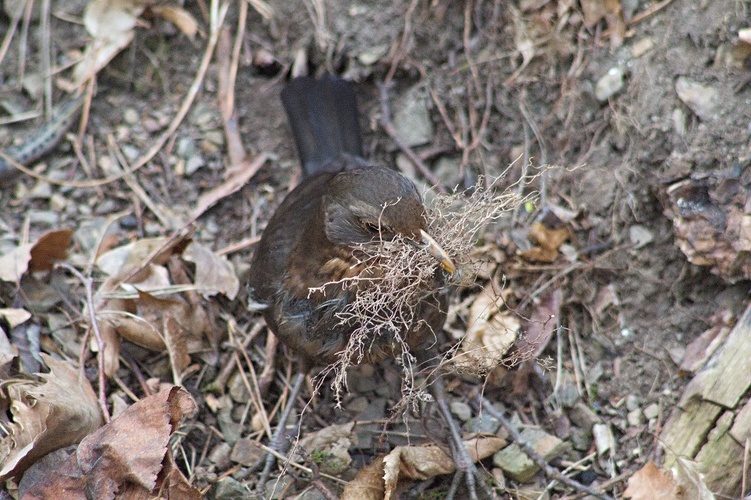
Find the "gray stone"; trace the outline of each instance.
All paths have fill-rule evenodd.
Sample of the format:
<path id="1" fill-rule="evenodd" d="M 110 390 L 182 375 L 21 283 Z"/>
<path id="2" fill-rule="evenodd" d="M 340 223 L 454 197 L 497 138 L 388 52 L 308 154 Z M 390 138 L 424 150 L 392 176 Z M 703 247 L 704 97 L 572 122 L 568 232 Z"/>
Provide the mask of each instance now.
<path id="1" fill-rule="evenodd" d="M 408 146 L 412 147 L 426 144 L 432 142 L 434 135 L 434 127 L 430 116 L 427 97 L 426 97 L 415 91 L 409 91 L 400 101 L 400 105 L 394 116 L 394 124 L 398 137 Z"/>
<path id="2" fill-rule="evenodd" d="M 238 370 L 230 378 L 228 385 L 229 388 L 228 393 L 235 402 L 245 404 L 250 400 L 250 393 L 247 387 L 244 379 L 242 375 Z"/>
<path id="3" fill-rule="evenodd" d="M 627 410 L 630 411 L 640 408 L 640 405 L 638 396 L 634 394 L 629 394 L 628 396 L 627 394 L 625 401 Z"/>
<path id="4" fill-rule="evenodd" d="M 469 432 L 476 433 L 474 432 L 495 434 L 500 427 L 500 421 L 494 417 L 490 416 L 487 412 L 483 412 L 481 415 L 470 419 L 466 422 L 465 427 Z"/>
<path id="5" fill-rule="evenodd" d="M 604 102 L 622 90 L 624 86 L 624 74 L 622 69 L 618 67 L 613 67 L 604 76 L 599 79 L 595 86 L 595 96 L 599 101 Z"/>
<path id="6" fill-rule="evenodd" d="M 653 403 L 646 407 L 643 411 L 645 417 L 650 420 L 654 418 L 657 418 L 659 414 L 659 406 L 657 403 Z"/>
<path id="7" fill-rule="evenodd" d="M 258 446 L 255 441 L 246 437 L 237 441 L 234 446 L 229 457 L 232 462 L 240 464 L 247 467 L 254 465 L 263 455 L 264 453 L 263 449 Z"/>
<path id="8" fill-rule="evenodd" d="M 681 76 L 676 82 L 675 87 L 678 96 L 700 119 L 705 121 L 713 119 L 718 111 L 719 101 L 719 92 L 715 88 L 704 85 Z"/>
<path id="9" fill-rule="evenodd" d="M 215 490 L 214 497 L 217 500 L 238 500 L 249 499 L 252 497 L 251 492 L 248 487 L 230 477 L 225 477 L 217 482 Z"/>
<path id="10" fill-rule="evenodd" d="M 517 444 L 513 444 L 496 453 L 493 457 L 493 463 L 504 471 L 511 478 L 522 483 L 530 481 L 540 468 L 527 456 Z M 526 428 L 521 433 L 521 438 L 548 462 L 564 453 L 568 448 L 567 444 L 558 438 L 545 432 L 538 428 Z"/>
<path id="11" fill-rule="evenodd" d="M 453 414 L 460 420 L 464 422 L 468 421 L 472 416 L 472 412 L 471 408 L 468 404 L 459 401 L 455 401 L 450 404 L 450 409 Z"/>
<path id="12" fill-rule="evenodd" d="M 644 414 L 640 408 L 636 408 L 628 413 L 627 418 L 628 425 L 631 427 L 638 427 L 642 425 L 644 421 Z"/>

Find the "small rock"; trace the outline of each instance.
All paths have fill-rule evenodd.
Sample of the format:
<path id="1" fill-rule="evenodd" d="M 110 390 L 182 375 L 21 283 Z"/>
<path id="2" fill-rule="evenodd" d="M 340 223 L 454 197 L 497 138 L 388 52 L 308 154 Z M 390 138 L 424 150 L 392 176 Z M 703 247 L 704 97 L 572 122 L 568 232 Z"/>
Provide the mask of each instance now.
<path id="1" fill-rule="evenodd" d="M 470 433 L 486 433 L 495 434 L 500 427 L 500 421 L 494 417 L 490 416 L 487 412 L 482 412 L 481 415 L 470 419 L 466 422 L 465 427 Z"/>
<path id="2" fill-rule="evenodd" d="M 651 231 L 644 226 L 636 224 L 637 225 L 632 225 L 629 229 L 629 237 L 630 241 L 636 250 L 637 249 L 643 247 L 653 241 L 654 237 Z"/>
<path id="3" fill-rule="evenodd" d="M 598 455 L 602 456 L 611 451 L 614 450 L 615 444 L 615 440 L 609 425 L 605 424 L 595 424 L 592 429 Z"/>
<path id="4" fill-rule="evenodd" d="M 266 487 L 266 495 L 263 497 L 267 500 L 273 500 L 285 498 L 289 498 L 291 492 L 290 488 L 292 487 L 295 480 L 292 476 L 288 474 L 275 479 L 270 480 Z"/>
<path id="5" fill-rule="evenodd" d="M 659 405 L 656 403 L 652 403 L 643 410 L 644 415 L 646 418 L 650 420 L 654 418 L 657 418 L 659 414 Z"/>
<path id="6" fill-rule="evenodd" d="M 455 401 L 450 404 L 450 410 L 457 418 L 463 422 L 467 421 L 471 418 L 472 414 L 471 408 L 468 404 L 459 401 Z"/>
<path id="7" fill-rule="evenodd" d="M 687 130 L 687 126 L 686 115 L 681 108 L 676 108 L 673 110 L 672 117 L 673 127 L 677 135 L 682 137 L 686 135 Z"/>
<path id="8" fill-rule="evenodd" d="M 655 46 L 654 42 L 651 38 L 647 37 L 640 40 L 634 43 L 632 47 L 632 57 L 636 58 L 640 57 L 650 51 Z"/>
<path id="9" fill-rule="evenodd" d="M 185 164 L 185 172 L 187 175 L 191 175 L 197 171 L 200 168 L 206 165 L 205 160 L 200 155 L 196 155 L 188 158 Z"/>
<path id="10" fill-rule="evenodd" d="M 713 118 L 718 109 L 719 101 L 719 92 L 713 87 L 703 85 L 697 82 L 681 76 L 676 82 L 675 87 L 677 93 L 680 99 L 701 119 L 706 121 Z"/>
<path id="11" fill-rule="evenodd" d="M 122 145 L 122 151 L 124 155 L 128 160 L 132 161 L 138 158 L 141 154 L 141 150 L 135 146 L 128 144 Z"/>
<path id="12" fill-rule="evenodd" d="M 177 155 L 184 158 L 188 158 L 196 154 L 196 147 L 195 142 L 193 138 L 189 136 L 184 136 L 179 139 L 177 143 L 176 150 Z"/>
<path id="13" fill-rule="evenodd" d="M 622 69 L 618 67 L 613 67 L 604 76 L 599 79 L 595 86 L 595 96 L 600 102 L 604 102 L 624 88 L 624 74 Z"/>
<path id="14" fill-rule="evenodd" d="M 640 405 L 639 404 L 639 398 L 637 395 L 633 394 L 629 394 L 628 396 L 627 394 L 625 401 L 627 410 L 632 411 L 638 409 Z"/>
<path id="15" fill-rule="evenodd" d="M 576 428 L 572 430 L 569 440 L 572 444 L 574 449 L 581 451 L 587 451 L 591 447 L 592 439 L 592 433 L 583 429 Z"/>
<path id="16" fill-rule="evenodd" d="M 434 132 L 433 124 L 430 117 L 427 98 L 418 94 L 417 92 L 411 91 L 401 99 L 401 104 L 395 113 L 394 120 L 394 124 L 398 137 L 408 146 L 412 147 L 422 145 L 429 143 L 433 140 Z"/>
<path id="17" fill-rule="evenodd" d="M 326 500 L 326 498 L 318 489 L 314 487 L 310 487 L 299 495 L 296 500 Z"/>
<path id="18" fill-rule="evenodd" d="M 375 398 L 369 403 L 365 409 L 357 414 L 357 420 L 368 421 L 373 421 L 385 418 L 387 400 L 384 398 Z"/>
<path id="19" fill-rule="evenodd" d="M 220 442 L 208 453 L 208 458 L 212 463 L 220 465 L 228 465 L 231 451 L 231 447 L 228 443 L 224 442 Z"/>
<path id="20" fill-rule="evenodd" d="M 636 408 L 627 414 L 627 422 L 630 427 L 638 427 L 642 425 L 644 421 L 644 414 L 640 408 Z"/>
<path id="21" fill-rule="evenodd" d="M 360 53 L 357 56 L 358 61 L 365 66 L 370 66 L 376 63 L 381 59 L 387 54 L 389 49 L 388 45 L 378 45 L 371 47 Z"/>
<path id="22" fill-rule="evenodd" d="M 348 403 L 346 405 L 347 410 L 355 414 L 361 413 L 367 409 L 369 405 L 369 402 L 367 398 L 363 396 L 359 396 L 361 397 L 357 397 Z"/>
<path id="23" fill-rule="evenodd" d="M 231 451 L 229 458 L 232 462 L 240 464 L 244 466 L 252 466 L 260 459 L 261 459 L 264 453 L 263 449 L 258 446 L 255 441 L 248 438 L 242 438 L 236 442 Z"/>
<path id="24" fill-rule="evenodd" d="M 224 477 L 217 482 L 213 497 L 217 500 L 237 500 L 250 498 L 252 492 L 248 488 L 248 487 L 230 477 Z"/>
<path id="25" fill-rule="evenodd" d="M 31 225 L 45 226 L 49 226 L 53 227 L 58 225 L 59 218 L 59 214 L 54 211 L 47 211 L 31 210 L 28 214 L 29 221 Z"/>
<path id="26" fill-rule="evenodd" d="M 517 444 L 513 444 L 496 453 L 493 457 L 493 463 L 504 471 L 511 478 L 520 482 L 529 482 L 539 470 L 538 466 L 525 454 Z M 537 428 L 526 428 L 521 433 L 521 438 L 548 462 L 564 453 L 568 447 L 565 442 Z"/>
<path id="27" fill-rule="evenodd" d="M 31 190 L 28 194 L 28 198 L 39 199 L 47 199 L 51 196 L 52 192 L 52 188 L 49 182 L 43 181 L 38 181 Z"/>
<path id="28" fill-rule="evenodd" d="M 138 111 L 133 108 L 126 108 L 123 114 L 123 120 L 130 125 L 134 125 L 140 122 L 140 117 Z"/>

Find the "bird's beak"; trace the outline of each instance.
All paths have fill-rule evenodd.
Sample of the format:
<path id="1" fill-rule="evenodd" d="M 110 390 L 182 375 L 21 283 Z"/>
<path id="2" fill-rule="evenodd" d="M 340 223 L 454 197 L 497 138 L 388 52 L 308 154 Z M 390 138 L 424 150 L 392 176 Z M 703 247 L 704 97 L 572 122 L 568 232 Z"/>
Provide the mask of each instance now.
<path id="1" fill-rule="evenodd" d="M 420 234 L 422 238 L 420 247 L 421 246 L 427 250 L 429 254 L 435 258 L 439 262 L 439 266 L 444 270 L 450 274 L 454 274 L 456 271 L 456 267 L 446 252 L 441 247 L 428 233 L 423 230 L 420 230 Z"/>

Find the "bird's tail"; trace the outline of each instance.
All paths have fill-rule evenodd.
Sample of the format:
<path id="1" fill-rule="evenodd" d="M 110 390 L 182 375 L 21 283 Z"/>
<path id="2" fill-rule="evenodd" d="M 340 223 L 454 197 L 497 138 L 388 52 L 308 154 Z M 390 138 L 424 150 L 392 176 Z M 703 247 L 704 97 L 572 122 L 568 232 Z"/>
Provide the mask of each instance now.
<path id="1" fill-rule="evenodd" d="M 281 93 L 281 98 L 293 132 L 305 176 L 309 176 L 321 172 L 334 172 L 342 170 L 344 163 L 336 160 L 346 156 L 360 158 L 362 154 L 356 97 L 352 84 L 328 73 L 318 79 L 307 77 L 298 77 L 291 80 Z"/>

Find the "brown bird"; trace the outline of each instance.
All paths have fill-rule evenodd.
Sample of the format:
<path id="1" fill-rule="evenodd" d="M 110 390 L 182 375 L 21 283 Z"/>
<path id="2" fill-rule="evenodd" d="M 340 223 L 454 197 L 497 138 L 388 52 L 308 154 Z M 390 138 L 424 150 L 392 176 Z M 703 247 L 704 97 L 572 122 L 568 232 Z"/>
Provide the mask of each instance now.
<path id="1" fill-rule="evenodd" d="M 301 357 L 302 369 L 293 386 L 293 395 L 299 392 L 305 374 L 310 368 L 335 363 L 358 325 L 343 322 L 335 315 L 345 310 L 357 294 L 357 287 L 344 287 L 333 282 L 358 276 L 366 267 L 354 256 L 358 245 L 398 237 L 407 244 L 422 248 L 436 259 L 435 290 L 421 299 L 415 310 L 414 321 L 398 333 L 411 350 L 419 350 L 433 340 L 445 321 L 448 290 L 447 279 L 456 269 L 449 256 L 426 231 L 425 207 L 413 183 L 401 174 L 389 168 L 373 164 L 362 158 L 356 99 L 352 85 L 329 74 L 318 79 L 299 77 L 291 80 L 280 95 L 293 131 L 304 174 L 302 182 L 285 198 L 268 223 L 254 255 L 249 282 L 251 300 L 261 304 L 266 322 L 279 339 Z M 372 333 L 363 361 L 373 363 L 398 354 L 403 347 L 386 327 Z M 476 471 L 464 448 L 454 448 L 456 460 L 467 474 L 468 482 L 473 485 Z M 281 447 L 285 422 L 290 416 L 285 412 L 272 440 L 271 447 Z M 263 487 L 275 460 L 269 455 L 259 488 Z M 440 383 L 440 409 L 450 418 Z M 461 443 L 458 431 L 453 424 L 452 435 Z M 325 293 L 311 291 L 325 286 Z"/>

